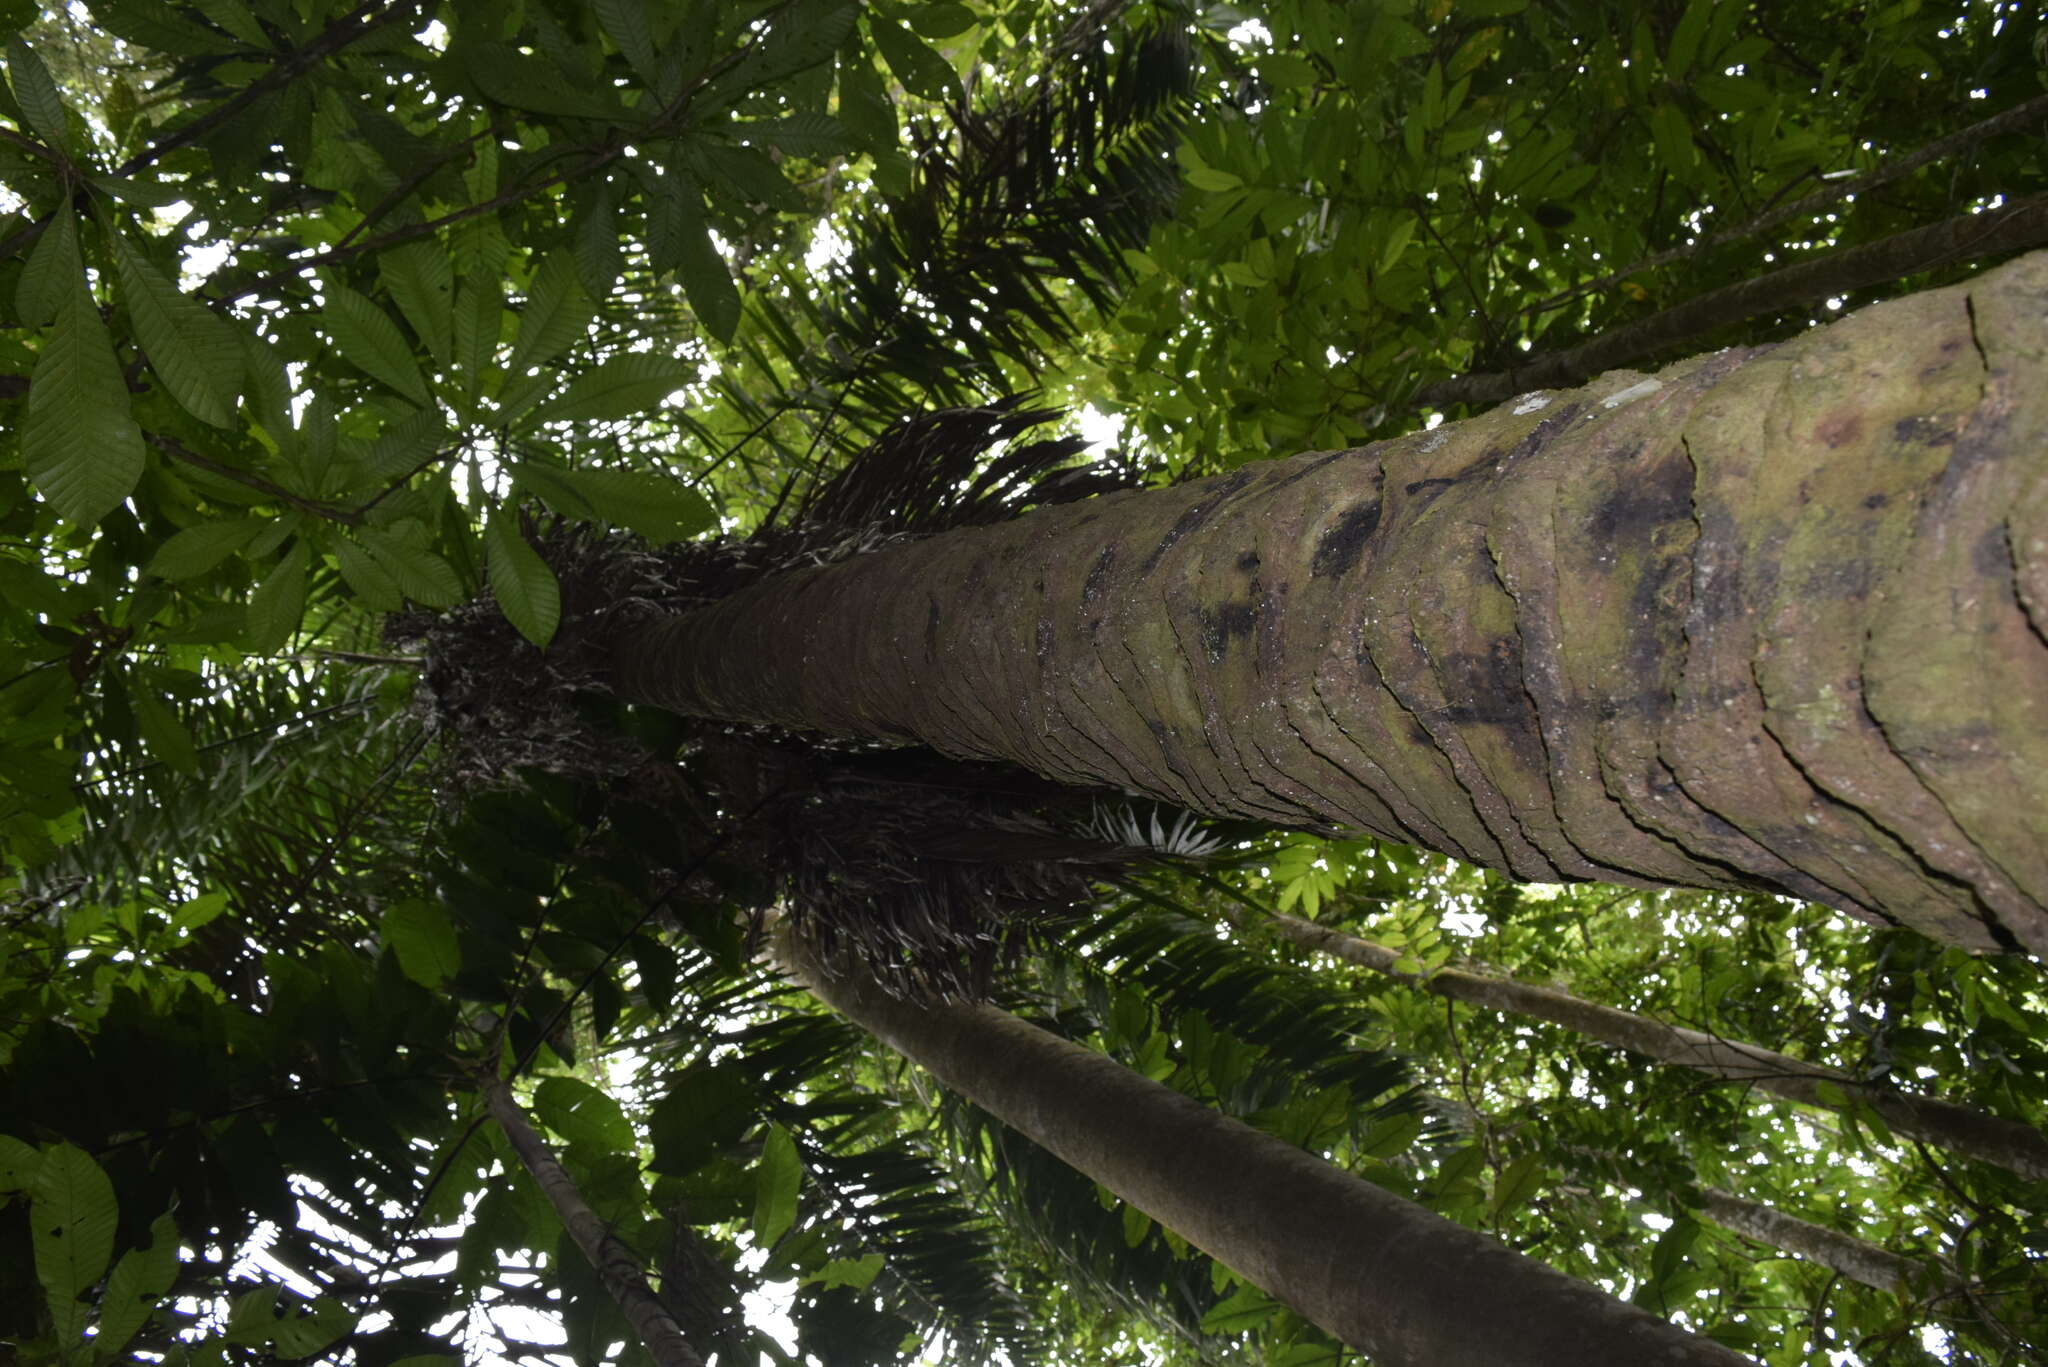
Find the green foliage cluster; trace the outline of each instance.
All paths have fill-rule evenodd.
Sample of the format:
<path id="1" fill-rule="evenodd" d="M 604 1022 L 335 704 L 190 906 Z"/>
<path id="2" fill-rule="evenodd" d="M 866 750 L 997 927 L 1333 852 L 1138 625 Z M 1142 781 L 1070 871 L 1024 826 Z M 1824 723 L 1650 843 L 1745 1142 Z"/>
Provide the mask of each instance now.
<path id="1" fill-rule="evenodd" d="M 650 544 L 774 529 L 877 434 L 928 406 L 992 404 L 1030 387 L 1122 418 L 1133 464 L 1156 477 L 1410 426 L 1421 385 L 1575 342 L 1721 285 L 2040 185 L 2040 141 L 2008 130 L 1876 191 L 1749 232 L 1759 214 L 2041 94 L 2034 17 L 2018 6 L 1281 0 L 1260 7 L 935 0 L 92 0 L 0 12 L 0 854 L 0 1341 L 22 1363 L 347 1361 L 371 1367 L 554 1353 L 576 1361 L 644 1361 L 614 1302 L 477 1096 L 506 1077 L 588 1202 L 632 1253 L 693 1345 L 721 1361 L 1355 1361 L 1322 1333 L 862 1040 L 753 965 L 739 919 L 765 901 L 757 874 L 664 813 L 538 776 L 499 792 L 452 791 L 385 616 L 491 598 L 528 642 L 548 643 L 564 607 L 538 533 L 565 520 Z M 1165 1082 L 1777 1362 L 2020 1362 L 2040 1345 L 2041 1188 L 1894 1144 L 1864 1115 L 1799 1114 L 1408 992 L 1302 966 L 1206 919 L 1221 905 L 1269 904 L 1366 930 L 1423 972 L 1469 951 L 1509 971 L 2041 1123 L 2043 995 L 2024 970 L 1834 928 L 1803 908 L 1578 890 L 1545 899 L 1395 849 L 1294 838 L 1192 877 L 1134 876 L 1090 925 L 1062 927 L 1006 987 L 1012 1006 Z M 1715 1231 L 1694 1214 L 1707 1182 L 1835 1223 L 1973 1281 L 1890 1299 Z M 1730 318 L 1701 345 L 1776 336 L 1806 314 Z M 794 1350 L 747 1308 L 764 1291 L 788 1307 Z"/>

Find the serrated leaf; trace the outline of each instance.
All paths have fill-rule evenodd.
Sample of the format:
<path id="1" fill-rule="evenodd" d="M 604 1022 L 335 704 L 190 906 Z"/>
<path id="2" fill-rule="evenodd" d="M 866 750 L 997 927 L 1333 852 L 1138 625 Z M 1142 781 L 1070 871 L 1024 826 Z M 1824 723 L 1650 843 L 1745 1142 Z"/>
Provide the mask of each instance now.
<path id="1" fill-rule="evenodd" d="M 297 630 L 304 612 L 307 564 L 310 555 L 304 538 L 298 540 L 252 594 L 248 609 L 248 621 L 245 642 L 251 653 L 264 654 L 280 649 Z"/>
<path id="2" fill-rule="evenodd" d="M 158 1217 L 151 1225 L 151 1240 L 147 1248 L 127 1250 L 116 1263 L 102 1295 L 99 1318 L 93 1342 L 94 1356 L 103 1361 L 114 1358 L 147 1322 L 158 1303 L 175 1282 L 178 1268 L 178 1232 L 169 1213 Z"/>
<path id="3" fill-rule="evenodd" d="M 550 1077 L 541 1082 L 534 1093 L 534 1110 L 541 1120 L 572 1148 L 583 1148 L 595 1153 L 632 1151 L 637 1141 L 633 1129 L 616 1099 L 586 1082 L 568 1077 Z"/>
<path id="4" fill-rule="evenodd" d="M 576 88 L 568 84 L 554 65 L 540 57 L 529 56 L 502 42 L 470 42 L 459 45 L 460 60 L 473 81 L 492 101 L 512 107 L 547 114 L 609 122 L 625 121 L 631 115 L 617 99 L 600 88 Z"/>
<path id="5" fill-rule="evenodd" d="M 747 203 L 764 205 L 772 209 L 801 213 L 808 206 L 801 193 L 784 176 L 773 160 L 757 148 L 733 144 L 706 142 L 693 148 L 692 165 L 713 181 L 714 191 L 721 185 L 736 198 Z"/>
<path id="6" fill-rule="evenodd" d="M 493 369 L 501 333 L 503 306 L 502 288 L 496 277 L 467 273 L 457 283 L 455 292 L 453 369 L 464 393 L 473 396 L 482 391 L 484 381 Z"/>
<path id="7" fill-rule="evenodd" d="M 63 301 L 70 279 L 83 270 L 76 243 L 74 219 L 68 206 L 63 207 L 45 228 L 26 261 L 16 286 L 15 305 L 22 327 L 34 329 L 49 325 Z"/>
<path id="8" fill-rule="evenodd" d="M 609 296 L 621 270 L 622 256 L 611 192 L 606 188 L 576 223 L 573 253 L 581 282 L 591 298 L 600 300 Z"/>
<path id="9" fill-rule="evenodd" d="M 81 1338 L 90 1308 L 80 1297 L 104 1274 L 111 1256 L 118 1209 L 110 1180 L 90 1155 L 67 1142 L 46 1149 L 34 1179 L 30 1211 L 31 1239 L 37 1277 L 45 1295 L 57 1341 L 67 1349 Z"/>
<path id="10" fill-rule="evenodd" d="M 685 387 L 696 376 L 695 368 L 673 359 L 649 353 L 634 353 L 611 358 L 573 381 L 563 393 L 532 410 L 533 421 L 604 420 L 625 417 L 659 405 L 670 394 Z"/>
<path id="11" fill-rule="evenodd" d="M 56 511 L 77 525 L 92 525 L 129 496 L 145 466 L 142 432 L 130 414 L 128 395 L 110 337 L 88 289 L 68 208 L 45 231 L 65 234 L 59 246 L 66 258 L 51 286 L 59 295 L 54 323 L 36 364 L 20 433 L 24 462 L 31 480 Z"/>
<path id="12" fill-rule="evenodd" d="M 331 282 L 326 288 L 328 301 L 320 316 L 342 356 L 359 369 L 424 407 L 431 402 L 429 389 L 398 326 L 373 301 L 347 287 Z"/>
<path id="13" fill-rule="evenodd" d="M 517 339 L 506 368 L 513 377 L 523 376 L 528 369 L 554 359 L 579 339 L 595 314 L 595 307 L 579 279 L 577 263 L 571 256 L 558 253 L 547 260 L 538 271 L 521 312 Z"/>
<path id="14" fill-rule="evenodd" d="M 454 278 L 448 255 L 435 240 L 421 239 L 387 251 L 379 259 L 379 273 L 382 284 L 431 355 L 445 367 L 453 363 L 452 319 Z"/>
<path id="15" fill-rule="evenodd" d="M 674 478 L 644 472 L 609 469 L 562 469 L 523 462 L 513 467 L 514 476 L 557 511 L 569 517 L 594 518 L 632 531 L 657 545 L 689 537 L 715 524 L 717 516 L 706 499 Z"/>
<path id="16" fill-rule="evenodd" d="M 205 573 L 251 543 L 274 520 L 267 518 L 250 518 L 232 521 L 207 523 L 183 529 L 165 540 L 143 570 L 145 574 L 172 580 L 189 579 Z"/>
<path id="17" fill-rule="evenodd" d="M 885 62 L 906 91 L 930 100 L 941 102 L 956 101 L 960 94 L 956 75 L 948 62 L 908 28 L 875 10 L 869 8 L 864 14 L 871 35 Z"/>
<path id="18" fill-rule="evenodd" d="M 516 514 L 502 504 L 492 515 L 483 534 L 488 584 L 503 613 L 527 640 L 544 649 L 557 629 L 560 612 L 560 589 L 554 573 L 524 539 L 516 525 Z"/>
<path id="19" fill-rule="evenodd" d="M 802 1168 L 792 1137 L 782 1126 L 771 1124 L 763 1143 L 761 1157 L 755 1173 L 755 1202 L 752 1224 L 758 1247 L 765 1249 L 773 1245 L 795 1222 Z"/>
<path id="20" fill-rule="evenodd" d="M 651 30 L 643 0 L 592 0 L 592 8 L 601 26 L 627 60 L 637 75 L 650 86 L 657 82 L 658 72 Z"/>
<path id="21" fill-rule="evenodd" d="M 429 989 L 438 989 L 459 971 L 461 957 L 456 931 L 442 907 L 421 898 L 409 898 L 388 907 L 380 922 L 380 938 L 396 954 L 400 968 L 408 978 Z"/>
<path id="22" fill-rule="evenodd" d="M 197 418 L 216 427 L 232 427 L 244 369 L 241 344 L 232 327 L 194 299 L 180 291 L 118 232 L 110 233 L 122 297 L 151 367 L 174 398 Z"/>
<path id="23" fill-rule="evenodd" d="M 24 39 L 17 38 L 8 45 L 8 77 L 10 86 L 24 118 L 43 142 L 69 159 L 73 156 L 65 108 L 57 87 L 39 57 Z"/>
<path id="24" fill-rule="evenodd" d="M 822 113 L 800 112 L 783 118 L 735 121 L 728 129 L 731 135 L 751 143 L 764 143 L 790 155 L 821 157 L 841 155 L 851 152 L 857 144 L 846 126 L 840 119 Z"/>
<path id="25" fill-rule="evenodd" d="M 139 679 L 128 691 L 128 699 L 140 734 L 153 756 L 177 772 L 195 776 L 201 767 L 193 735 L 170 705 L 154 694 Z"/>
<path id="26" fill-rule="evenodd" d="M 427 607 L 446 608 L 460 602 L 465 595 L 460 578 L 442 556 L 380 529 L 366 528 L 360 534 L 364 549 L 390 577 L 404 596 Z"/>
<path id="27" fill-rule="evenodd" d="M 336 560 L 343 578 L 353 592 L 376 612 L 392 612 L 402 607 L 404 598 L 394 578 L 362 548 L 343 535 L 334 542 Z"/>

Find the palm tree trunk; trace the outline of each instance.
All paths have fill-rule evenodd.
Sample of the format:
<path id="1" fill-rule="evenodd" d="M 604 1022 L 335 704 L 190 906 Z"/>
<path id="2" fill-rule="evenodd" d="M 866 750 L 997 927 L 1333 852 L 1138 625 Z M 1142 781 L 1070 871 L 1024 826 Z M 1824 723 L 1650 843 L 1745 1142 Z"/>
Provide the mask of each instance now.
<path id="1" fill-rule="evenodd" d="M 983 1003 L 907 1003 L 866 982 L 828 975 L 805 945 L 784 929 L 776 956 L 809 990 L 857 1024 L 1041 1146 L 1385 1367 L 1581 1367 L 1589 1363 L 1657 1363 L 1677 1367 L 1732 1367 L 1748 1359 L 1515 1252 L 1122 1066 Z"/>
<path id="2" fill-rule="evenodd" d="M 1614 372 L 1577 391 L 1531 394 L 1480 417 L 1366 447 L 1250 464 L 1222 477 L 1043 509 L 1001 526 L 962 530 L 770 579 L 681 618 L 622 630 L 612 656 L 621 693 L 695 715 L 928 745 L 952 756 L 1007 759 L 1061 781 L 1121 787 L 1213 814 L 1374 833 L 1531 879 L 1778 891 L 1917 929 L 1958 946 L 2048 952 L 2048 460 L 2048 253 L 2035 253 L 1962 285 L 1883 303 L 1776 347 L 1724 350 L 1646 376 Z"/>
<path id="3" fill-rule="evenodd" d="M 1764 1048 L 1665 1023 L 1556 990 L 1488 973 L 1445 967 L 1430 973 L 1407 973 L 1396 968 L 1402 955 L 1394 949 L 1285 913 L 1259 908 L 1261 916 L 1290 941 L 1451 1000 L 1553 1023 L 1604 1044 L 1717 1077 L 1741 1082 L 1796 1102 L 1839 1110 L 1855 1104 L 1870 1107 L 1893 1131 L 2003 1167 L 2033 1181 L 2048 1181 L 2048 1136 L 2031 1126 L 1947 1101 L 1871 1086 L 1834 1067 L 1808 1062 Z M 1232 913 L 1232 920 L 1243 926 L 1252 920 Z"/>

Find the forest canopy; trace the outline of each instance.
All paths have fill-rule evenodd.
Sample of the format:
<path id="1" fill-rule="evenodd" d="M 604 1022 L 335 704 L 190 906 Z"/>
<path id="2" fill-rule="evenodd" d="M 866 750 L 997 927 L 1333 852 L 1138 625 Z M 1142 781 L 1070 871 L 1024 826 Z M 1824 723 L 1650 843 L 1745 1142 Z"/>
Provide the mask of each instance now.
<path id="1" fill-rule="evenodd" d="M 953 1363 L 1382 1363 L 1333 1331 L 867 1035 L 768 957 L 779 925 L 910 1006 L 980 1001 L 1725 1349 L 1771 1366 L 2040 1362 L 2048 1336 L 2048 986 L 2012 938 L 1942 942 L 1732 878 L 1720 891 L 1523 880 L 1335 822 L 1276 824 L 918 749 L 666 712 L 611 686 L 604 631 L 1039 509 L 1107 507 L 1309 452 L 1354 452 L 1609 375 L 1610 399 L 1683 358 L 1773 346 L 1875 303 L 1958 284 L 2047 240 L 2048 26 L 2017 2 L 1284 0 L 1253 6 L 1134 0 L 78 0 L 0 7 L 0 1360 L 25 1363 Z"/>

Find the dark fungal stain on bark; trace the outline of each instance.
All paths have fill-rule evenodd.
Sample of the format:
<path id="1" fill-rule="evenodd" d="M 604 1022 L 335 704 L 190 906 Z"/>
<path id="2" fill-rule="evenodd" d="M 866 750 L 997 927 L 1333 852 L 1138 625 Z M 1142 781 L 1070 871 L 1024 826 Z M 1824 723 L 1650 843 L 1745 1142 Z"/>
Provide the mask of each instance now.
<path id="1" fill-rule="evenodd" d="M 1204 498 L 1184 511 L 1146 558 L 1140 569 L 1141 574 L 1149 573 L 1156 568 L 1168 550 L 1181 539 L 1198 528 L 1232 495 L 1241 490 L 1252 477 L 1251 472 L 1241 470 L 1225 478 Z"/>
<path id="2" fill-rule="evenodd" d="M 1946 446 L 1954 444 L 1956 435 L 1953 423 L 1946 420 L 1923 416 L 1916 416 L 1901 419 L 1894 423 L 1892 433 L 1894 440 L 1904 444 L 1931 446 Z"/>
<path id="3" fill-rule="evenodd" d="M 1102 548 L 1084 579 L 1082 597 L 1083 603 L 1091 603 L 1099 596 L 1116 558 L 1117 548 L 1113 543 Z"/>
<path id="4" fill-rule="evenodd" d="M 1234 643 L 1250 638 L 1257 625 L 1257 608 L 1251 602 L 1227 602 L 1214 610 L 1205 610 L 1200 614 L 1204 645 L 1212 661 L 1220 661 Z"/>
<path id="5" fill-rule="evenodd" d="M 1363 554 L 1364 547 L 1378 525 L 1381 513 L 1380 501 L 1373 499 L 1347 508 L 1319 539 L 1311 558 L 1310 571 L 1312 579 L 1346 575 L 1353 569 Z"/>

